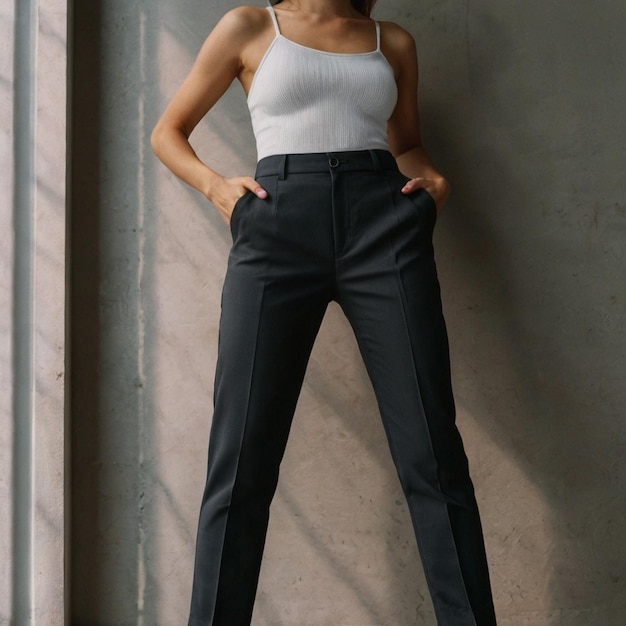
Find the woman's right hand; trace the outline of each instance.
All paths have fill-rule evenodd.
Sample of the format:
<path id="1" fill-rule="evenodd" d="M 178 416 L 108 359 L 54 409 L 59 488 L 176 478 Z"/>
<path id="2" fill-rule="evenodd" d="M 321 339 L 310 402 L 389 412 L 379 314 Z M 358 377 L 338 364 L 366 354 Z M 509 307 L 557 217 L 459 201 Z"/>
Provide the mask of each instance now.
<path id="1" fill-rule="evenodd" d="M 211 184 L 209 192 L 206 195 L 209 200 L 217 209 L 220 215 L 227 225 L 230 223 L 230 219 L 236 203 L 247 191 L 251 191 L 261 199 L 266 199 L 268 196 L 267 192 L 251 177 L 237 177 L 229 178 L 218 176 L 215 181 Z"/>

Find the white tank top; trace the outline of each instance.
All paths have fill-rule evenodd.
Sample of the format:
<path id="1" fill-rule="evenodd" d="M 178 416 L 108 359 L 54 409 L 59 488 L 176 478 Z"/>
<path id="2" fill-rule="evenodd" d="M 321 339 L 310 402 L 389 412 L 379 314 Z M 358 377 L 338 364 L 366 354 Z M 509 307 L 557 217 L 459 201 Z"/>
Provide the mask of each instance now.
<path id="1" fill-rule="evenodd" d="M 276 33 L 255 74 L 248 96 L 248 104 L 257 146 L 258 159 L 277 154 L 329 152 L 371 149 L 388 149 L 387 134 L 387 122 L 397 103 L 397 89 L 393 71 L 380 49 L 380 25 L 376 21 L 377 46 L 374 51 L 354 54 L 324 52 L 295 43 L 281 34 L 273 7 L 268 6 Z"/>

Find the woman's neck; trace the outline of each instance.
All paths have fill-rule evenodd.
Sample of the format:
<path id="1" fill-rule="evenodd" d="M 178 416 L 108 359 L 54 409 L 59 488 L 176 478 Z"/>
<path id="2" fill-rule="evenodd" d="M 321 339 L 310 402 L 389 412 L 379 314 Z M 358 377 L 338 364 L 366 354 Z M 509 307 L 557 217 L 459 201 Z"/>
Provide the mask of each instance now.
<path id="1" fill-rule="evenodd" d="M 355 12 L 350 0 L 284 0 L 278 5 L 285 10 L 295 10 L 302 11 L 326 17 L 334 16 L 347 17 L 353 16 Z"/>

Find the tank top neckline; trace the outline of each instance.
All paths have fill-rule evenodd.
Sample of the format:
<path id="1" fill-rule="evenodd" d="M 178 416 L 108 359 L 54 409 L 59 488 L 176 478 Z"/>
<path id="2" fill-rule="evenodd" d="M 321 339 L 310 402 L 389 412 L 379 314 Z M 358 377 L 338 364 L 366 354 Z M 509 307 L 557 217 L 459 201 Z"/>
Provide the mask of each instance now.
<path id="1" fill-rule="evenodd" d="M 321 54 L 342 57 L 359 57 L 376 54 L 381 52 L 380 47 L 380 26 L 378 21 L 373 20 L 376 28 L 376 48 L 370 51 L 350 53 L 327 51 L 318 49 L 293 41 L 282 34 L 280 30 L 274 8 L 270 3 L 266 8 L 270 12 L 275 32 L 275 39 L 281 39 L 289 43 L 302 49 Z"/>

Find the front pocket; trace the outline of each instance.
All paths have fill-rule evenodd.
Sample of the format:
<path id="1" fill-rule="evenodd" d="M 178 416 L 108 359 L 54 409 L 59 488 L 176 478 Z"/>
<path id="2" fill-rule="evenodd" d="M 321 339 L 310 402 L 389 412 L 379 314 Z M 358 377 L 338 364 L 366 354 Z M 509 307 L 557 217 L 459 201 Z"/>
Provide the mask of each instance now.
<path id="1" fill-rule="evenodd" d="M 437 218 L 437 208 L 436 203 L 432 195 L 424 188 L 419 188 L 410 194 L 406 194 L 401 192 L 402 187 L 411 180 L 410 178 L 399 172 L 398 171 L 399 177 L 397 192 L 402 197 L 408 200 L 415 207 L 416 207 L 430 215 L 433 220 L 433 225 Z"/>
<path id="2" fill-rule="evenodd" d="M 402 176 L 398 186 L 394 186 L 393 197 L 396 208 L 397 232 L 396 240 L 397 250 L 404 250 L 414 254 L 430 256 L 432 252 L 432 240 L 437 218 L 436 205 L 431 195 L 425 189 L 420 188 L 409 194 L 403 193 L 401 190 L 407 179 Z"/>
<path id="3" fill-rule="evenodd" d="M 231 234 L 233 231 L 234 225 L 234 221 L 238 216 L 243 206 L 249 198 L 249 197 L 254 195 L 254 193 L 248 189 L 238 198 L 231 212 L 229 226 L 230 224 Z"/>
<path id="4" fill-rule="evenodd" d="M 436 203 L 432 195 L 424 188 L 420 188 L 410 194 L 402 194 L 407 197 L 417 206 L 421 208 L 427 208 L 435 221 L 437 218 L 437 208 Z"/>

